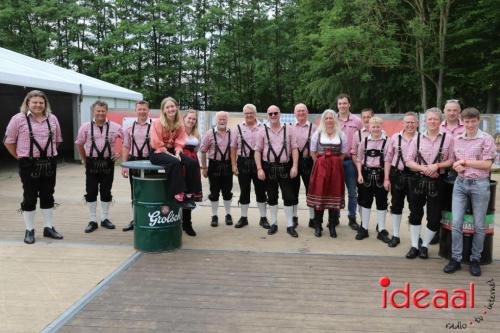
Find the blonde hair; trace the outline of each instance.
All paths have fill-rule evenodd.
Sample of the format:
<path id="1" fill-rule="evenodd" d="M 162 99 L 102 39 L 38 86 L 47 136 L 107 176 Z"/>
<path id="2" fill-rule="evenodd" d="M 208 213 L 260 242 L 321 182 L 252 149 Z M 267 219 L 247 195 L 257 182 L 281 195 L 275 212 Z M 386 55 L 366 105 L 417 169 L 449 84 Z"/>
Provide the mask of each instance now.
<path id="1" fill-rule="evenodd" d="M 199 139 L 200 139 L 200 134 L 198 130 L 198 116 L 197 111 L 196 111 L 193 109 L 189 109 L 186 113 L 183 118 L 184 119 L 190 114 L 194 114 L 196 118 L 196 121 L 193 127 L 190 135 L 191 135 Z M 185 128 L 185 125 L 184 126 Z"/>
<path id="2" fill-rule="evenodd" d="M 372 124 L 383 124 L 383 119 L 377 116 L 372 117 L 369 121 L 370 126 Z"/>
<path id="3" fill-rule="evenodd" d="M 334 134 L 338 133 L 338 129 L 339 127 L 337 115 L 335 111 L 331 109 L 327 109 L 322 113 L 319 125 L 319 130 L 324 133 L 326 133 L 325 119 L 327 115 L 332 115 L 334 120 Z"/>
<path id="4" fill-rule="evenodd" d="M 167 97 L 162 100 L 160 108 L 160 121 L 163 126 L 167 129 L 173 130 L 177 130 L 184 125 L 181 123 L 180 116 L 179 105 L 175 99 L 171 97 Z M 164 107 L 167 102 L 171 102 L 174 103 L 177 108 L 173 123 L 170 122 L 163 111 Z"/>
<path id="5" fill-rule="evenodd" d="M 29 110 L 28 104 L 30 99 L 34 97 L 41 97 L 44 99 L 45 103 L 44 115 L 47 115 L 53 112 L 52 111 L 48 99 L 45 93 L 39 90 L 32 90 L 26 95 L 20 107 L 20 113 L 27 113 Z"/>

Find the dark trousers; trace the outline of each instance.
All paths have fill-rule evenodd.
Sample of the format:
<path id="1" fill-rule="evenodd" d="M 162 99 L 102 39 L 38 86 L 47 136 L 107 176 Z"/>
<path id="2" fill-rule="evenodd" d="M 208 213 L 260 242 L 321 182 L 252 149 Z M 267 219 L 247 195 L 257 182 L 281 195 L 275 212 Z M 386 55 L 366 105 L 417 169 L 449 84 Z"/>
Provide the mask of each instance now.
<path id="1" fill-rule="evenodd" d="M 370 186 L 366 186 L 368 177 L 368 172 L 367 174 L 363 169 L 362 174 L 363 172 L 364 184 L 359 185 L 362 189 L 359 193 L 357 201 L 359 205 L 365 208 L 371 208 L 374 198 L 375 198 L 377 210 L 386 210 L 388 206 L 387 199 L 388 193 L 383 186 L 378 186 L 383 184 L 383 170 L 381 170 L 378 180 L 378 182 L 371 182 Z"/>
<path id="2" fill-rule="evenodd" d="M 107 169 L 99 171 L 95 169 L 93 164 L 93 160 L 87 157 L 86 164 L 86 193 L 85 198 L 87 202 L 93 202 L 97 201 L 97 196 L 99 192 L 101 202 L 112 202 L 112 196 L 111 191 L 114 178 L 114 161 L 110 159 L 107 159 Z"/>
<path id="3" fill-rule="evenodd" d="M 300 179 L 302 179 L 302 181 L 306 190 L 306 194 L 307 194 L 310 176 L 312 171 L 312 158 L 310 159 L 311 160 L 302 158 L 300 160 L 298 174 L 292 181 L 294 185 L 295 195 L 297 198 L 297 202 L 300 190 Z"/>
<path id="4" fill-rule="evenodd" d="M 180 161 L 176 158 L 166 153 L 153 153 L 150 158 L 151 163 L 164 166 L 168 181 L 168 185 L 167 192 L 173 196 L 180 193 L 194 193 L 201 192 L 201 180 L 198 174 L 199 167 L 198 162 L 182 154 L 180 155 L 181 159 Z M 183 175 L 183 166 L 185 171 L 185 175 Z"/>
<path id="5" fill-rule="evenodd" d="M 292 206 L 298 204 L 297 199 L 295 195 L 295 190 L 294 185 L 289 177 L 290 167 L 287 167 L 287 173 L 286 177 L 282 177 L 270 171 L 270 167 L 267 163 L 263 162 L 263 165 L 266 177 L 265 181 L 265 185 L 267 196 L 267 201 L 268 205 L 273 206 L 278 204 L 279 193 L 279 189 L 281 189 L 282 196 L 283 198 L 284 206 Z"/>
<path id="6" fill-rule="evenodd" d="M 208 167 L 208 176 L 210 189 L 210 193 L 208 197 L 210 201 L 218 201 L 220 193 L 222 193 L 223 200 L 231 200 L 233 195 L 231 191 L 233 186 L 233 176 L 230 161 L 221 162 L 210 160 Z"/>
<path id="7" fill-rule="evenodd" d="M 390 173 L 391 191 L 391 213 L 397 215 L 401 215 L 404 207 L 404 201 L 406 196 L 407 201 L 409 200 L 408 189 L 409 189 L 406 177 L 409 176 L 402 176 L 400 172 L 396 171 L 394 167 L 391 167 Z"/>
<path id="8" fill-rule="evenodd" d="M 31 211 L 36 210 L 37 198 L 40 198 L 40 208 L 45 209 L 54 208 L 54 192 L 56 181 L 56 175 L 57 163 L 55 159 L 50 160 L 52 173 L 48 176 L 42 173 L 38 176 L 33 177 L 36 172 L 33 159 L 25 158 L 20 158 L 18 162 L 20 176 L 23 188 L 23 200 L 21 204 L 21 209 L 24 211 Z"/>
<path id="9" fill-rule="evenodd" d="M 421 193 L 415 191 L 415 188 L 411 189 L 409 195 L 409 206 L 410 210 L 409 223 L 412 225 L 420 225 L 424 214 L 423 208 L 426 204 L 427 227 L 431 230 L 435 232 L 439 230 L 442 215 L 441 210 L 441 204 L 442 200 L 441 196 L 442 190 L 442 180 L 436 179 L 436 184 L 438 192 L 437 195 L 432 196 L 425 192 Z M 422 181 L 423 177 L 418 180 L 416 182 Z"/>
<path id="10" fill-rule="evenodd" d="M 250 202 L 251 183 L 253 182 L 254 190 L 257 202 L 262 203 L 266 203 L 266 195 L 265 182 L 258 179 L 257 174 L 255 173 L 238 173 L 238 180 L 240 188 L 240 195 L 239 204 L 249 204 Z"/>

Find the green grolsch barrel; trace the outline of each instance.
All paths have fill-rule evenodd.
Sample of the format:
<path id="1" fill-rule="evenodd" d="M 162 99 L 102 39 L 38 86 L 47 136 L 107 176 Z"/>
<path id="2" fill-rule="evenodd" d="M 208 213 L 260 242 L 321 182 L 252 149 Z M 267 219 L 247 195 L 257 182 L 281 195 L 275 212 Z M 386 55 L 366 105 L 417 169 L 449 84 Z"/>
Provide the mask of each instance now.
<path id="1" fill-rule="evenodd" d="M 167 193 L 166 186 L 167 179 L 162 175 L 158 175 L 145 178 L 133 177 L 134 199 L 134 219 L 135 223 L 134 236 L 134 245 L 135 249 L 145 252 L 159 252 L 173 250 L 180 248 L 182 244 L 182 211 L 181 206 L 177 205 L 171 194 Z"/>

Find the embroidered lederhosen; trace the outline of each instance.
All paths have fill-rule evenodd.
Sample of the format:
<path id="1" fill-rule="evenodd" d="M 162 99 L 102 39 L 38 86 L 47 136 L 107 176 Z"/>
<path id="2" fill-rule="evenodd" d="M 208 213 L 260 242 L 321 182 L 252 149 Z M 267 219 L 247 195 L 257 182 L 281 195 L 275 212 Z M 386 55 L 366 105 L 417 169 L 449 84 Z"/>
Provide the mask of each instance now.
<path id="1" fill-rule="evenodd" d="M 87 159 L 89 162 L 88 168 L 90 173 L 95 174 L 111 174 L 112 170 L 114 166 L 114 161 L 112 160 L 111 145 L 109 139 L 109 130 L 110 126 L 109 122 L 106 122 L 106 128 L 105 143 L 102 150 L 100 152 L 95 142 L 94 129 L 94 122 L 91 122 L 91 145 L 89 157 Z M 98 157 L 92 157 L 94 149 L 96 152 Z M 106 150 L 108 151 L 108 157 L 103 157 Z"/>
<path id="2" fill-rule="evenodd" d="M 286 130 L 287 126 L 284 125 L 282 148 L 279 154 L 277 155 L 273 148 L 270 140 L 269 133 L 267 125 L 264 125 L 265 130 L 266 134 L 268 147 L 267 156 L 267 162 L 263 162 L 263 166 L 267 171 L 269 179 L 277 181 L 278 177 L 282 179 L 287 179 L 289 175 L 290 167 L 291 167 L 290 162 L 281 163 L 279 162 L 284 151 L 287 160 L 288 162 L 289 158 L 287 147 Z M 273 154 L 275 162 L 269 162 L 271 157 L 271 153 Z"/>
<path id="3" fill-rule="evenodd" d="M 131 153 L 129 159 L 130 160 L 144 160 L 149 158 L 145 157 L 144 156 L 144 150 L 147 146 L 148 156 L 150 156 L 152 151 L 150 144 L 150 133 L 151 123 L 148 123 L 148 125 L 145 140 L 142 146 L 139 148 L 135 139 L 135 127 L 137 122 L 135 120 L 131 131 L 131 136 L 132 140 L 131 145 L 132 146 Z M 134 155 L 134 149 L 137 151 L 136 155 Z"/>
<path id="4" fill-rule="evenodd" d="M 304 153 L 307 149 L 308 153 L 310 153 L 310 141 L 312 128 L 312 124 L 309 124 L 309 127 L 307 140 L 302 149 L 299 149 L 299 173 L 302 174 L 310 174 L 312 170 L 313 166 L 313 161 L 311 157 L 310 156 L 306 157 L 304 157 Z"/>
<path id="5" fill-rule="evenodd" d="M 399 191 L 403 190 L 408 191 L 412 186 L 414 179 L 415 181 L 416 174 L 409 169 L 405 164 L 406 162 L 404 159 L 402 149 L 402 134 L 398 134 L 398 139 L 397 158 L 395 166 L 391 167 L 391 171 L 394 175 L 394 181 L 391 181 L 392 185 Z M 403 170 L 398 169 L 400 162 L 403 166 Z"/>
<path id="6" fill-rule="evenodd" d="M 415 193 L 420 195 L 425 194 L 428 196 L 433 198 L 438 196 L 438 178 L 432 178 L 418 173 L 418 180 L 415 187 Z M 446 131 L 442 136 L 438 152 L 432 164 L 438 163 L 442 161 L 443 157 L 443 146 L 445 141 L 446 135 Z M 428 165 L 427 161 L 424 159 L 420 153 L 420 134 L 418 134 L 417 139 L 417 143 L 416 162 L 420 165 Z"/>
<path id="7" fill-rule="evenodd" d="M 232 175 L 231 162 L 229 156 L 231 137 L 231 133 L 232 132 L 228 131 L 228 143 L 224 152 L 221 151 L 218 144 L 215 129 L 212 129 L 214 140 L 215 149 L 213 159 L 209 159 L 209 171 L 212 175 L 217 176 L 227 176 Z M 221 156 L 221 160 L 216 160 L 218 152 Z"/>
<path id="8" fill-rule="evenodd" d="M 34 137 L 31 122 L 28 115 L 26 114 L 26 119 L 28 126 L 29 131 L 30 147 L 29 155 L 28 159 L 21 159 L 24 161 L 20 161 L 24 164 L 25 160 L 32 167 L 32 171 L 30 175 L 33 178 L 38 178 L 41 176 L 50 177 L 54 175 L 55 167 L 56 162 L 54 156 L 53 139 L 53 135 L 49 120 L 50 116 L 51 115 L 47 115 L 46 121 L 48 130 L 48 139 L 46 144 L 44 148 L 42 148 L 38 141 Z M 35 158 L 33 152 L 35 146 L 39 150 L 40 154 L 39 158 Z M 48 156 L 48 149 L 50 145 L 51 154 L 52 155 Z"/>
<path id="9" fill-rule="evenodd" d="M 256 174 L 257 170 L 254 158 L 254 151 L 246 141 L 243 136 L 241 128 L 239 124 L 237 126 L 239 133 L 241 144 L 241 155 L 237 159 L 237 165 L 239 173 L 244 174 Z M 250 150 L 247 155 L 246 149 Z"/>
<path id="10" fill-rule="evenodd" d="M 368 137 L 366 137 L 364 145 L 365 147 L 365 154 L 362 171 L 364 180 L 363 186 L 368 187 L 373 187 L 375 186 L 379 188 L 383 188 L 384 166 L 384 150 L 387 139 L 384 137 L 383 142 L 381 149 L 367 149 L 368 141 Z M 379 157 L 380 161 L 379 163 L 380 167 L 367 167 L 367 157 Z"/>

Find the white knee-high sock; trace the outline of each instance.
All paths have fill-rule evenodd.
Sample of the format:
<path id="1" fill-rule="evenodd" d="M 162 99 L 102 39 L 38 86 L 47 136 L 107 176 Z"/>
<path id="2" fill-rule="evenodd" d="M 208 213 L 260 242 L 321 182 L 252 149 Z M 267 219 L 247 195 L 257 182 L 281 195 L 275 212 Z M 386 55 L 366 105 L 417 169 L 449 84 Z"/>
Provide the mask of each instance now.
<path id="1" fill-rule="evenodd" d="M 420 236 L 420 230 L 421 226 L 419 225 L 410 225 L 410 231 L 411 241 L 412 247 L 418 248 L 418 243 Z"/>
<path id="2" fill-rule="evenodd" d="M 290 207 L 293 207 L 293 213 L 292 211 L 293 217 L 297 217 L 298 216 L 297 214 L 298 206 L 296 205 L 294 205 Z"/>
<path id="3" fill-rule="evenodd" d="M 42 210 L 44 225 L 44 227 L 52 228 L 53 226 L 53 208 L 50 208 L 46 209 L 40 209 Z"/>
<path id="4" fill-rule="evenodd" d="M 271 206 L 270 204 L 269 208 L 270 212 L 270 221 L 272 225 L 277 224 L 277 223 L 278 205 Z"/>
<path id="5" fill-rule="evenodd" d="M 248 213 L 249 204 L 241 204 L 241 217 L 247 217 Z"/>
<path id="6" fill-rule="evenodd" d="M 34 219 L 36 211 L 37 210 L 32 210 L 34 211 L 24 211 L 22 212 L 23 216 L 23 219 L 25 223 L 26 229 L 31 231 L 34 227 Z"/>
<path id="7" fill-rule="evenodd" d="M 212 216 L 217 216 L 218 212 L 218 201 L 211 201 Z"/>
<path id="8" fill-rule="evenodd" d="M 315 217 L 315 213 L 314 208 L 310 207 L 309 208 L 309 217 L 310 219 L 314 219 Z"/>
<path id="9" fill-rule="evenodd" d="M 399 237 L 400 226 L 401 222 L 402 216 L 401 214 L 394 214 L 392 215 L 393 219 L 393 233 L 394 237 Z"/>
<path id="10" fill-rule="evenodd" d="M 102 202 L 101 200 L 101 221 L 102 221 L 109 218 L 109 208 L 111 204 L 111 202 Z"/>
<path id="11" fill-rule="evenodd" d="M 433 238 L 436 233 L 437 232 L 432 231 L 427 227 L 425 227 L 423 239 L 422 246 L 424 247 L 428 247 L 430 242 Z"/>
<path id="12" fill-rule="evenodd" d="M 386 210 L 377 210 L 377 223 L 379 232 L 382 232 L 380 231 L 385 230 L 385 224 L 386 214 Z"/>
<path id="13" fill-rule="evenodd" d="M 368 230 L 369 220 L 370 222 L 371 209 L 369 208 L 361 207 L 361 213 L 362 227 L 367 230 Z"/>
<path id="14" fill-rule="evenodd" d="M 258 202 L 257 205 L 259 209 L 260 217 L 263 218 L 261 217 L 266 217 L 267 213 L 266 215 L 266 203 L 264 202 Z"/>
<path id="15" fill-rule="evenodd" d="M 284 206 L 284 209 L 287 220 L 287 227 L 293 227 L 293 206 Z"/>
<path id="16" fill-rule="evenodd" d="M 90 221 L 97 222 L 97 215 L 96 211 L 97 207 L 97 201 L 93 202 L 87 202 L 87 204 L 89 212 L 89 217 Z"/>
<path id="17" fill-rule="evenodd" d="M 231 213 L 231 204 L 232 200 L 224 200 L 223 203 L 224 201 L 225 212 L 226 210 L 226 215 L 230 215 Z"/>

